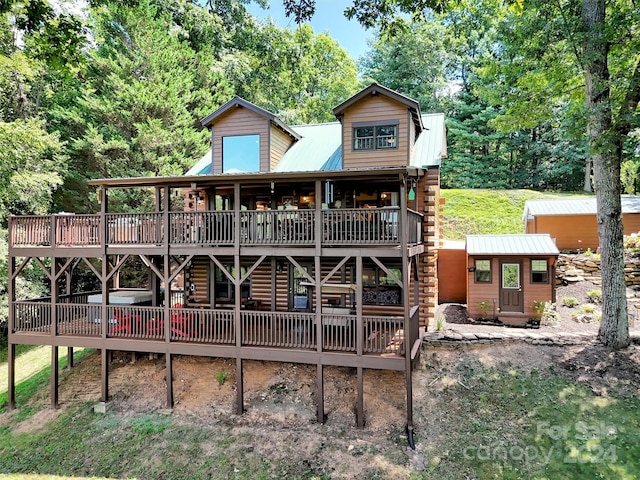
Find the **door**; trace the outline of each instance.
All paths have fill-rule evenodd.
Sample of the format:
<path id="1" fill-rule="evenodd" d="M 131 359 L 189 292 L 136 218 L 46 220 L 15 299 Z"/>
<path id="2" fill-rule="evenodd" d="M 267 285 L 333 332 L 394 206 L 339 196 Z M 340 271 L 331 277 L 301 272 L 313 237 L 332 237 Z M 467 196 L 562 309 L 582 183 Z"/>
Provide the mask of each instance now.
<path id="1" fill-rule="evenodd" d="M 500 312 L 515 312 L 524 313 L 524 298 L 522 286 L 522 263 L 514 261 L 501 262 L 500 279 Z"/>
<path id="2" fill-rule="evenodd" d="M 288 295 L 289 310 L 302 311 L 310 311 L 310 296 L 307 287 L 300 285 L 301 282 L 308 282 L 308 280 L 300 270 L 289 262 L 288 267 L 288 279 L 289 297 Z M 307 273 L 312 270 L 311 265 L 302 264 L 302 266 Z"/>

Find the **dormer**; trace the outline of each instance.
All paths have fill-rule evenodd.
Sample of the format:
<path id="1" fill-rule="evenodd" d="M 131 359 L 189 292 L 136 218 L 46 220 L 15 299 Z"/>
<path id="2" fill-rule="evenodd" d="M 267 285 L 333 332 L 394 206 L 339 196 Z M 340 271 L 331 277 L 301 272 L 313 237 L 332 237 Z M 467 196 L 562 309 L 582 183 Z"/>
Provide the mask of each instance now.
<path id="1" fill-rule="evenodd" d="M 374 83 L 369 86 L 333 109 L 334 114 L 342 123 L 343 168 L 347 169 L 380 166 L 407 166 L 411 164 L 412 155 L 415 143 L 424 128 L 418 102 L 383 86 Z"/>
<path id="2" fill-rule="evenodd" d="M 300 138 L 298 134 L 271 113 L 241 98 L 236 96 L 201 121 L 202 125 L 211 129 L 212 164 L 211 174 L 247 172 L 269 172 L 273 170 L 286 151 Z"/>

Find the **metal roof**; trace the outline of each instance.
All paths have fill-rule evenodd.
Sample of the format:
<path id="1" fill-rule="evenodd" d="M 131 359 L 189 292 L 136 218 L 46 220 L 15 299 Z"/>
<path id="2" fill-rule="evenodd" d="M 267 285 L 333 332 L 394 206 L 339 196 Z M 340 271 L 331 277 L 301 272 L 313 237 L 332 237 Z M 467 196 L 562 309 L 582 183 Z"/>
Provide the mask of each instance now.
<path id="1" fill-rule="evenodd" d="M 410 161 L 410 165 L 420 168 L 428 168 L 434 166 L 439 166 L 442 158 L 447 156 L 445 120 L 443 113 L 435 113 L 431 114 L 423 114 L 422 117 L 424 128 L 417 139 L 413 149 Z"/>
<path id="2" fill-rule="evenodd" d="M 340 170 L 342 166 L 341 125 L 338 121 L 332 123 L 297 126 L 292 127 L 301 138 L 290 147 L 276 166 L 273 172 L 315 171 Z"/>
<path id="3" fill-rule="evenodd" d="M 595 215 L 597 211 L 596 200 L 595 196 L 587 196 L 579 198 L 532 200 L 527 200 L 524 207 L 523 220 L 525 221 L 529 218 L 537 216 L 583 215 Z M 621 196 L 622 209 L 622 213 L 640 213 L 640 197 L 636 196 Z"/>
<path id="4" fill-rule="evenodd" d="M 468 255 L 558 255 L 559 251 L 554 242 L 548 234 L 513 234 L 511 235 L 470 235 L 466 237 L 466 247 Z"/>

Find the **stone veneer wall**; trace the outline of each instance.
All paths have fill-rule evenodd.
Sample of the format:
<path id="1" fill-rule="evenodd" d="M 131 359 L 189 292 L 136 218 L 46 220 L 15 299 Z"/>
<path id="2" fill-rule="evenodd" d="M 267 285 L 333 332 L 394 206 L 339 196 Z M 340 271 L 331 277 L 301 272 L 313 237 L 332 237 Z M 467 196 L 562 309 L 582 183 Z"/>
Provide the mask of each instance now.
<path id="1" fill-rule="evenodd" d="M 589 281 L 597 285 L 601 285 L 601 273 L 600 260 L 598 257 L 582 255 L 561 254 L 556 265 L 556 284 L 565 284 L 584 280 Z M 625 281 L 628 286 L 640 285 L 640 257 L 625 256 Z"/>

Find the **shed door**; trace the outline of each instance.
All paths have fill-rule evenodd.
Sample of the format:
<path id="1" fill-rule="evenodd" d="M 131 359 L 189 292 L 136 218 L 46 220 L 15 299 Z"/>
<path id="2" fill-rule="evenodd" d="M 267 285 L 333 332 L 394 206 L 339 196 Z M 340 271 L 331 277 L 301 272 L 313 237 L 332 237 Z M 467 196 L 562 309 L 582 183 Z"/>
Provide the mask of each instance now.
<path id="1" fill-rule="evenodd" d="M 521 262 L 510 261 L 501 263 L 500 276 L 500 310 L 503 312 L 524 312 L 524 306 L 522 286 L 522 266 Z"/>

